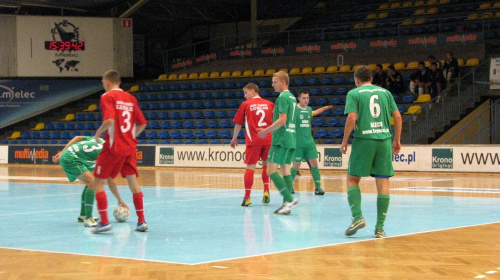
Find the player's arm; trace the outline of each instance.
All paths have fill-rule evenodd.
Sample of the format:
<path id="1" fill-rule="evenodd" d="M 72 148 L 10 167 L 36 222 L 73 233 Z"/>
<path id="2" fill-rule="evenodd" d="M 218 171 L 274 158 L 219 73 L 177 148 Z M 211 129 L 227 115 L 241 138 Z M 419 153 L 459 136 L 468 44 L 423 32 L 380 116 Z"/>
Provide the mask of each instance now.
<path id="1" fill-rule="evenodd" d="M 349 112 L 348 115 L 345 126 L 343 140 L 341 146 L 341 152 L 346 155 L 348 143 L 348 139 L 355 126 L 357 118 L 357 113 L 355 112 Z"/>
<path id="2" fill-rule="evenodd" d="M 233 149 L 234 148 L 236 147 L 238 142 L 237 138 L 240 131 L 241 131 L 242 125 L 238 124 L 235 124 L 233 135 L 233 137 L 230 143 L 230 145 Z"/>
<path id="3" fill-rule="evenodd" d="M 107 118 L 109 119 L 105 119 L 102 124 L 97 131 L 95 135 L 95 138 L 97 143 L 101 143 L 100 139 L 103 133 L 107 130 L 114 125 L 115 122 L 113 118 Z"/>
<path id="4" fill-rule="evenodd" d="M 393 154 L 397 155 L 400 151 L 401 147 L 401 141 L 400 143 L 402 128 L 402 118 L 400 112 L 396 110 L 392 112 L 392 116 L 394 117 L 394 124 L 395 132 L 393 144 Z"/>
<path id="5" fill-rule="evenodd" d="M 118 188 L 114 179 L 112 178 L 108 178 L 107 181 L 108 185 L 110 190 L 118 201 L 119 206 L 120 204 L 129 209 L 129 207 L 122 199 L 119 193 Z"/>
<path id="6" fill-rule="evenodd" d="M 145 127 L 146 129 L 147 124 L 144 124 L 140 125 L 136 125 L 135 132 L 135 137 L 138 137 L 141 132 L 144 131 Z"/>
<path id="7" fill-rule="evenodd" d="M 75 136 L 63 149 L 62 151 L 58 152 L 58 154 L 57 154 L 52 157 L 52 161 L 55 163 L 58 163 L 60 156 L 62 153 L 63 152 L 70 147 L 70 146 L 83 140 L 83 136 Z"/>
<path id="8" fill-rule="evenodd" d="M 325 106 L 313 111 L 312 114 L 313 117 L 322 113 L 326 110 L 334 108 L 333 107 L 333 105 L 327 105 L 329 106 Z"/>
<path id="9" fill-rule="evenodd" d="M 286 124 L 287 120 L 287 114 L 281 113 L 279 113 L 279 117 L 273 124 L 266 128 L 259 131 L 258 136 L 261 138 L 263 138 L 269 133 L 280 128 L 281 127 Z"/>

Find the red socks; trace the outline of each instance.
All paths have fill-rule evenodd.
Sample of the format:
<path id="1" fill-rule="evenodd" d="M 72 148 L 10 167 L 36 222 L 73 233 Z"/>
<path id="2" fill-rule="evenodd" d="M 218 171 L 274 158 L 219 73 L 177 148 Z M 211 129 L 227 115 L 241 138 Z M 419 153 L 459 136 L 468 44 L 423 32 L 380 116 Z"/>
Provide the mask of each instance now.
<path id="1" fill-rule="evenodd" d="M 264 192 L 269 192 L 270 180 L 270 178 L 267 173 L 267 166 L 263 166 L 262 169 L 262 178 L 264 186 Z"/>
<path id="2" fill-rule="evenodd" d="M 143 193 L 141 192 L 133 194 L 133 201 L 136 211 L 136 213 L 138 217 L 138 224 L 145 222 L 144 211 Z"/>
<path id="3" fill-rule="evenodd" d="M 100 220 L 101 225 L 105 225 L 105 224 L 109 223 L 108 215 L 107 211 L 108 205 L 106 193 L 103 191 L 95 194 L 97 205 L 98 211 L 101 218 L 101 222 Z"/>
<path id="4" fill-rule="evenodd" d="M 247 168 L 244 177 L 245 195 L 244 199 L 246 199 L 250 197 L 251 191 L 253 185 L 254 179 L 254 170 L 248 169 Z"/>

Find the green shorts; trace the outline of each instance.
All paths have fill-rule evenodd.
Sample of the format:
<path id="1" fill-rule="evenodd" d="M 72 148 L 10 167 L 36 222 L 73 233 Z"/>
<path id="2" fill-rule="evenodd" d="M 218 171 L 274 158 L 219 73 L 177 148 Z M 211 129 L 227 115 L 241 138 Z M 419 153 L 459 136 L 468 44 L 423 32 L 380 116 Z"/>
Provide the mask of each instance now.
<path id="1" fill-rule="evenodd" d="M 390 177 L 394 175 L 392 160 L 392 139 L 390 138 L 379 140 L 355 138 L 352 144 L 352 148 L 349 160 L 347 172 L 349 175 L 361 177 L 372 176 L 386 176 Z"/>
<path id="2" fill-rule="evenodd" d="M 318 154 L 317 149 L 315 145 L 308 147 L 297 147 L 294 151 L 293 157 L 292 158 L 294 162 L 300 162 L 303 160 L 315 159 L 318 158 Z"/>
<path id="3" fill-rule="evenodd" d="M 282 165 L 287 164 L 291 164 L 292 160 L 293 153 L 295 149 L 290 149 L 284 148 L 280 146 L 276 146 L 272 145 L 270 149 L 268 155 L 268 162 L 271 162 Z"/>
<path id="4" fill-rule="evenodd" d="M 60 158 L 59 161 L 60 166 L 62 167 L 68 178 L 70 182 L 72 182 L 76 180 L 78 176 L 79 176 L 85 172 L 93 172 L 94 168 L 86 165 L 80 161 L 77 158 L 70 154 L 63 153 Z"/>

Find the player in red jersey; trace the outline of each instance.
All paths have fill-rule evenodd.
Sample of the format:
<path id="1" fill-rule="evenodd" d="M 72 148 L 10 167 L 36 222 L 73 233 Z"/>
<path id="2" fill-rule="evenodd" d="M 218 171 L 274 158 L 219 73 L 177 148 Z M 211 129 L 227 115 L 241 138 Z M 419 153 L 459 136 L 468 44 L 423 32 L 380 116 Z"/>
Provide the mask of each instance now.
<path id="1" fill-rule="evenodd" d="M 111 226 L 109 222 L 107 210 L 108 204 L 106 194 L 103 187 L 104 183 L 107 178 L 114 178 L 120 173 L 126 179 L 130 189 L 133 194 L 133 201 L 138 218 L 138 222 L 135 231 L 146 231 L 148 228 L 144 217 L 143 194 L 137 180 L 138 171 L 137 168 L 136 149 L 137 143 L 136 137 L 146 128 L 146 121 L 143 114 L 138 105 L 136 98 L 127 92 L 123 91 L 120 87 L 121 81 L 120 74 L 114 70 L 110 70 L 104 74 L 102 80 L 103 86 L 106 91 L 101 97 L 100 104 L 104 121 L 95 134 L 96 142 L 106 131 L 105 141 L 102 151 L 97 158 L 94 174 L 95 178 L 92 187 L 96 193 L 97 206 L 101 219 L 97 227 L 92 228 L 94 233 L 98 233 L 111 230 Z"/>
<path id="2" fill-rule="evenodd" d="M 231 147 L 235 148 L 238 142 L 237 137 L 241 129 L 243 124 L 245 124 L 246 136 L 245 164 L 247 164 L 246 171 L 244 177 L 245 195 L 241 206 L 248 206 L 252 203 L 250 196 L 254 178 L 254 171 L 257 163 L 261 158 L 263 167 L 262 174 L 262 178 L 264 185 L 264 193 L 262 203 L 270 203 L 269 187 L 270 181 L 267 171 L 267 162 L 268 154 L 272 139 L 272 135 L 268 134 L 265 138 L 258 137 L 258 129 L 262 129 L 267 127 L 272 124 L 274 104 L 269 101 L 264 99 L 259 96 L 259 89 L 257 85 L 253 83 L 248 83 L 243 89 L 245 97 L 247 101 L 243 102 L 239 108 L 233 120 L 235 125 Z"/>

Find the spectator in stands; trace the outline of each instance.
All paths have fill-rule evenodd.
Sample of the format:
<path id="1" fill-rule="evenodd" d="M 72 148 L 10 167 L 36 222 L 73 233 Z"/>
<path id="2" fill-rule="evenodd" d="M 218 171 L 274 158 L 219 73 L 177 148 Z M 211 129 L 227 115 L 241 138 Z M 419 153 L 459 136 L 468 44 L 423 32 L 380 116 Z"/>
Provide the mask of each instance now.
<path id="1" fill-rule="evenodd" d="M 402 73 L 400 73 L 396 71 L 393 65 L 389 65 L 391 66 L 388 66 L 388 70 L 386 82 L 386 88 L 393 94 L 399 94 L 403 92 L 404 90 L 403 78 L 401 74 Z"/>
<path id="2" fill-rule="evenodd" d="M 455 79 L 459 77 L 459 70 L 458 61 L 457 59 L 453 57 L 453 53 L 451 52 L 447 52 L 446 54 L 446 58 L 444 62 L 443 69 L 443 75 L 448 83 L 450 83 L 451 79 Z"/>
<path id="3" fill-rule="evenodd" d="M 437 69 L 441 71 L 442 71 L 442 64 L 439 60 L 438 61 L 434 55 L 430 55 L 429 54 L 428 59 L 431 64 L 434 62 L 436 62 L 437 66 Z"/>
<path id="4" fill-rule="evenodd" d="M 381 64 L 377 64 L 376 67 L 376 72 L 373 78 L 372 84 L 378 86 L 385 88 L 386 88 L 386 85 L 387 75 L 383 69 L 383 67 Z"/>
<path id="5" fill-rule="evenodd" d="M 428 76 L 429 80 L 429 84 L 430 92 L 432 98 L 438 96 L 438 98 L 435 102 L 439 102 L 441 93 L 443 88 L 446 81 L 443 75 L 443 72 L 441 71 L 437 68 L 437 64 L 436 62 L 432 62 L 430 67 Z"/>
<path id="6" fill-rule="evenodd" d="M 422 61 L 420 62 L 419 63 L 419 68 L 416 72 L 411 75 L 410 76 L 410 89 L 411 93 L 415 94 L 416 92 L 416 88 L 418 88 L 418 94 L 419 96 L 423 94 L 424 92 L 428 95 L 430 86 L 429 77 L 429 69 L 424 65 L 426 64 Z"/>

